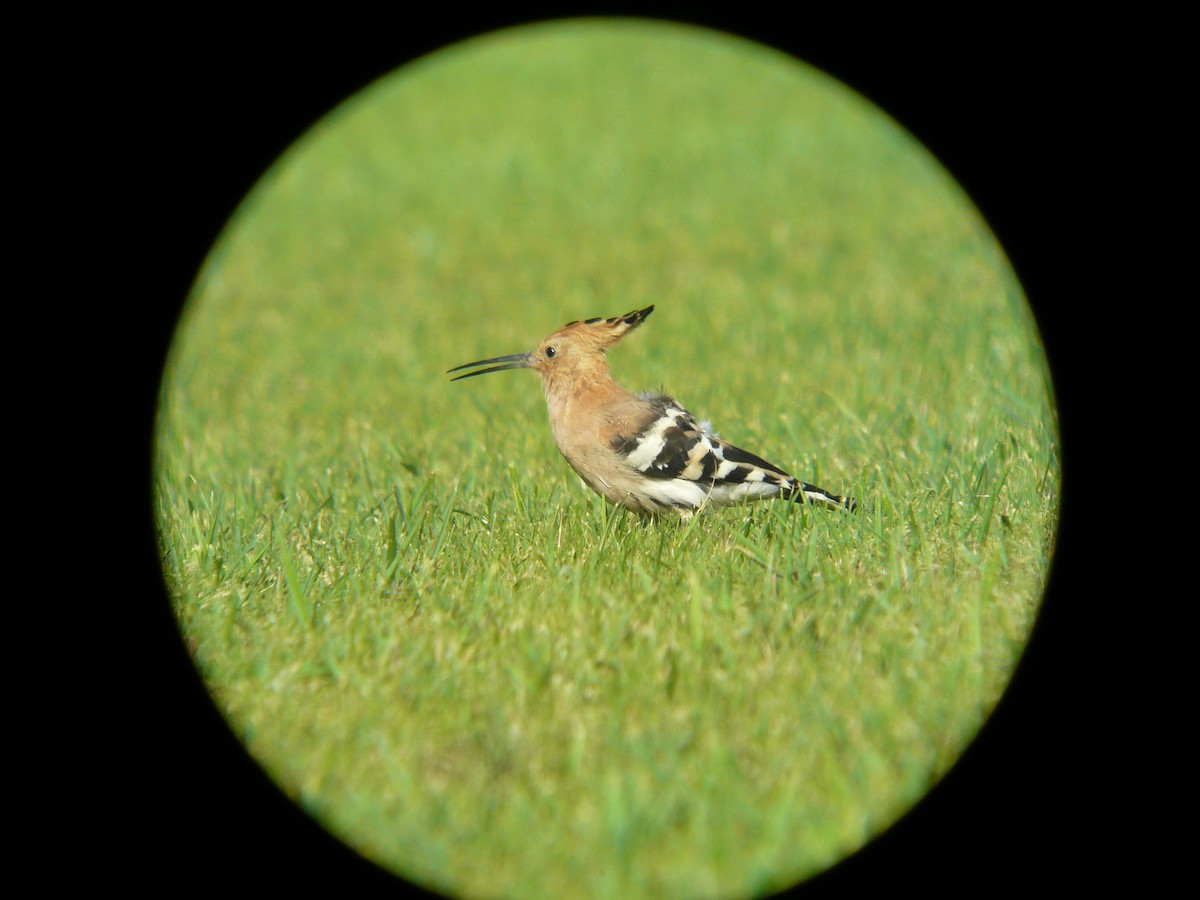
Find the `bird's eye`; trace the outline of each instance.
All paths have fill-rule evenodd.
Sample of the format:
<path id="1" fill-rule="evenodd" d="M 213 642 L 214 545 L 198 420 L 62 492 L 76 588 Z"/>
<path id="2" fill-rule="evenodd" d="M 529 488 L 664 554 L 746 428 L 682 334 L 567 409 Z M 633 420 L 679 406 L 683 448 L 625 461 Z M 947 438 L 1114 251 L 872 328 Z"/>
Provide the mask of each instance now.
<path id="1" fill-rule="evenodd" d="M 545 354 L 548 359 L 552 359 L 557 356 L 557 352 L 556 348 L 552 347 L 548 347 L 545 352 Z"/>

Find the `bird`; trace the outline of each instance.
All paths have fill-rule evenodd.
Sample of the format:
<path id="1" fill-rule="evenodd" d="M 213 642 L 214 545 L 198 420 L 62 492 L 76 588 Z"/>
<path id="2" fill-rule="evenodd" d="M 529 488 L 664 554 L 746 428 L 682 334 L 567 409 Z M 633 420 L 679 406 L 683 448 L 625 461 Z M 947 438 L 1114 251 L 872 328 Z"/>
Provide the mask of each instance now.
<path id="1" fill-rule="evenodd" d="M 553 438 L 560 453 L 588 487 L 610 503 L 648 517 L 676 513 L 685 520 L 706 507 L 721 507 L 778 497 L 829 508 L 855 511 L 858 502 L 799 480 L 777 466 L 720 438 L 706 421 L 699 421 L 675 399 L 660 392 L 631 393 L 612 379 L 606 352 L 651 315 L 654 305 L 617 316 L 571 321 L 545 338 L 533 351 L 473 361 L 447 370 L 447 375 L 474 368 L 451 381 L 507 370 L 532 369 L 541 377 Z"/>

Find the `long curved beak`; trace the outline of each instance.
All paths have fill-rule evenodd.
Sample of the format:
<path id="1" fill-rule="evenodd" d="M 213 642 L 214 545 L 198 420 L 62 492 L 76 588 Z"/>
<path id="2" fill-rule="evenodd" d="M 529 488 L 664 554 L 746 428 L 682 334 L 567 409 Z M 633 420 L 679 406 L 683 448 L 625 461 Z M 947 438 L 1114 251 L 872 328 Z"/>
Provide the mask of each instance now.
<path id="1" fill-rule="evenodd" d="M 447 370 L 447 374 L 462 370 L 479 366 L 490 366 L 485 368 L 463 374 L 451 379 L 453 381 L 493 372 L 513 369 L 530 368 L 531 352 L 485 359 L 469 363 Z M 501 365 L 490 365 L 499 363 Z"/>

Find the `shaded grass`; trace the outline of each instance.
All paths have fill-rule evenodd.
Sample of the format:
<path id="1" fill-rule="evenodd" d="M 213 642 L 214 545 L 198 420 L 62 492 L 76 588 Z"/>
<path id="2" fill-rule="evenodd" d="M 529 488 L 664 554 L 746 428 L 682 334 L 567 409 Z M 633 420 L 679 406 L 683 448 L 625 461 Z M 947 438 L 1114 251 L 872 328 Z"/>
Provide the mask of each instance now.
<path id="1" fill-rule="evenodd" d="M 249 748 L 297 801 L 356 849 L 411 879 L 467 895 L 740 895 L 780 888 L 840 858 L 896 819 L 954 762 L 1000 696 L 1032 623 L 1052 549 L 1059 476 L 1054 418 L 1036 333 L 1000 249 L 956 190 L 908 138 L 818 76 L 771 56 L 684 31 L 593 24 L 527 31 L 522 41 L 475 43 L 473 54 L 435 56 L 333 115 L 277 167 L 237 216 L 197 283 L 164 382 L 156 478 L 164 567 L 184 635 L 204 678 Z M 441 373 L 466 359 L 524 350 L 564 321 L 652 304 L 659 310 L 611 359 L 617 378 L 632 389 L 663 386 L 732 439 L 812 482 L 865 501 L 854 517 L 777 503 L 649 526 L 590 495 L 554 452 L 536 379 L 522 372 L 451 386 Z"/>

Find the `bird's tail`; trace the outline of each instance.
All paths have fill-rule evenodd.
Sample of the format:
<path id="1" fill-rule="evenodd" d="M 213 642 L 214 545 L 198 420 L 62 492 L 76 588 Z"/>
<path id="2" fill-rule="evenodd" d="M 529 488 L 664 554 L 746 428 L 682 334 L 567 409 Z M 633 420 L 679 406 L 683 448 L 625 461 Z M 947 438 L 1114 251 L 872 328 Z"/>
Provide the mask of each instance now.
<path id="1" fill-rule="evenodd" d="M 795 502 L 809 503 L 830 508 L 844 508 L 851 512 L 857 511 L 858 503 L 855 499 L 847 497 L 841 497 L 830 493 L 821 488 L 797 480 L 795 487 L 789 495 L 789 499 Z"/>

